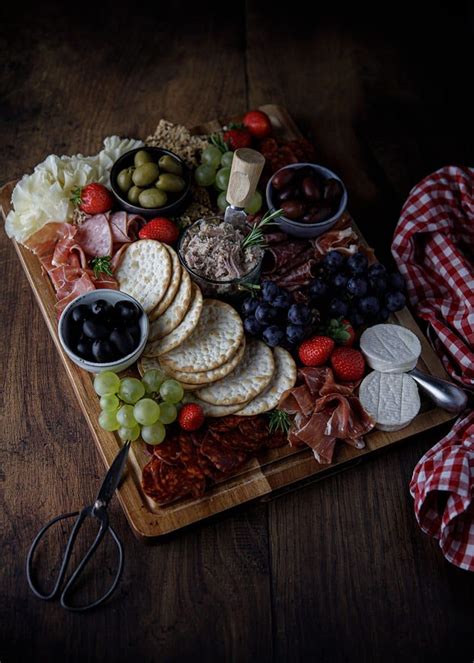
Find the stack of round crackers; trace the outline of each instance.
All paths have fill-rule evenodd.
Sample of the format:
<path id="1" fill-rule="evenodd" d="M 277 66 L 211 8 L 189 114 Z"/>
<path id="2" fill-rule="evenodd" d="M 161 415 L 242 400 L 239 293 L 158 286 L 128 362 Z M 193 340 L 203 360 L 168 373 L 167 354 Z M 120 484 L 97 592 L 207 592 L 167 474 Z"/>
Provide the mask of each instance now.
<path id="1" fill-rule="evenodd" d="M 281 347 L 272 349 L 259 340 L 245 338 L 242 320 L 235 309 L 223 301 L 203 298 L 200 288 L 192 282 L 187 271 L 181 266 L 177 254 L 171 247 L 153 240 L 141 240 L 130 245 L 116 273 L 120 288 L 140 301 L 150 318 L 150 337 L 139 364 L 141 374 L 152 368 L 158 368 L 171 378 L 177 379 L 188 393 L 187 399 L 200 404 L 206 416 L 217 417 L 233 413 L 243 416 L 252 416 L 273 409 L 284 391 L 294 386 L 296 379 L 296 366 L 290 354 Z"/>

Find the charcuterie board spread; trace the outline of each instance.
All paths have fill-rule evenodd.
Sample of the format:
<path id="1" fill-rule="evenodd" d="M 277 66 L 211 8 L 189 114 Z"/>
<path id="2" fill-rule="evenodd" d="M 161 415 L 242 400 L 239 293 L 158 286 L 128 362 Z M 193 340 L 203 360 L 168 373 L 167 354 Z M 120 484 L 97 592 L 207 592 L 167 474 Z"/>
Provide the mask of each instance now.
<path id="1" fill-rule="evenodd" d="M 314 147 L 303 138 L 285 109 L 269 104 L 225 126 L 215 121 L 190 130 L 161 120 L 155 133 L 145 140 L 106 138 L 102 152 L 93 157 L 50 157 L 19 181 L 4 186 L 0 195 L 6 225 L 97 444 L 108 467 L 125 440 L 132 440 L 128 471 L 118 497 L 137 536 L 154 538 L 304 479 L 324 477 L 377 450 L 451 419 L 454 415 L 435 407 L 419 390 L 410 372 L 415 366 L 430 375 L 445 378 L 444 368 L 406 308 L 403 277 L 378 262 L 347 212 L 347 190 L 338 175 L 319 164 Z"/>

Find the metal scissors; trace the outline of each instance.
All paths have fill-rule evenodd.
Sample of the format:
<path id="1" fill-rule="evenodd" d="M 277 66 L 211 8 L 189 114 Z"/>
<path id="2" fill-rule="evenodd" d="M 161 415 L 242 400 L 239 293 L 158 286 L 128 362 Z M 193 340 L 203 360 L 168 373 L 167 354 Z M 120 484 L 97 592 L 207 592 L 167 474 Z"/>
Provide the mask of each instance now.
<path id="1" fill-rule="evenodd" d="M 118 453 L 107 473 L 96 498 L 93 504 L 85 507 L 80 511 L 63 514 L 56 517 L 43 526 L 36 536 L 30 548 L 27 556 L 26 567 L 27 578 L 30 589 L 39 598 L 45 600 L 51 600 L 59 596 L 61 606 L 67 610 L 76 611 L 85 611 L 96 607 L 110 597 L 116 588 L 122 573 L 124 560 L 123 547 L 117 535 L 109 523 L 107 507 L 119 484 L 130 448 L 130 442 L 127 442 Z M 68 602 L 68 597 L 74 584 L 82 573 L 107 532 L 110 532 L 118 551 L 118 569 L 112 584 L 105 594 L 98 599 L 85 605 L 75 606 Z M 52 590 L 49 594 L 42 593 L 33 579 L 33 559 L 36 548 L 49 528 L 59 521 L 73 517 L 77 517 L 64 551 L 59 572 Z M 97 519 L 100 523 L 100 528 L 93 542 L 61 590 L 61 586 L 66 574 L 76 538 L 85 520 L 90 517 Z"/>

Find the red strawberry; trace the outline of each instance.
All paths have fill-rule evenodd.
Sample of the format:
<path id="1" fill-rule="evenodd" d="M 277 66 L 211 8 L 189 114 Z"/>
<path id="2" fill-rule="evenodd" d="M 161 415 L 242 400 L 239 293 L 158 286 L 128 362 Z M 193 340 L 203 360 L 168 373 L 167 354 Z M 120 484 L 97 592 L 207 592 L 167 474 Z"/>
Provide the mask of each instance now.
<path id="1" fill-rule="evenodd" d="M 186 431 L 194 431 L 200 428 L 204 422 L 205 419 L 203 411 L 200 405 L 193 403 L 188 403 L 183 406 L 180 411 L 178 417 L 178 422 L 181 428 Z"/>
<path id="2" fill-rule="evenodd" d="M 175 243 L 179 235 L 179 230 L 175 223 L 169 219 L 164 217 L 156 217 L 144 225 L 139 232 L 139 239 L 151 239 L 159 241 L 169 245 Z"/>
<path id="3" fill-rule="evenodd" d="M 315 336 L 302 342 L 298 350 L 299 357 L 303 364 L 307 366 L 321 366 L 327 362 L 335 346 L 334 340 L 325 336 Z"/>
<path id="4" fill-rule="evenodd" d="M 335 319 L 331 319 L 325 329 L 326 334 L 334 340 L 339 345 L 350 347 L 353 345 L 356 334 L 351 324 L 348 320 L 344 319 L 340 321 Z"/>
<path id="5" fill-rule="evenodd" d="M 241 148 L 249 148 L 252 144 L 252 138 L 249 132 L 245 129 L 233 129 L 226 130 L 224 133 L 223 139 L 229 146 L 231 150 L 235 150 Z"/>
<path id="6" fill-rule="evenodd" d="M 337 347 L 331 355 L 331 364 L 336 377 L 343 381 L 355 381 L 359 380 L 363 377 L 365 370 L 365 361 L 361 352 L 352 348 L 344 347 Z"/>
<path id="7" fill-rule="evenodd" d="M 108 211 L 114 206 L 114 199 L 112 194 L 104 185 L 97 183 L 91 183 L 81 188 L 79 187 L 73 191 L 71 201 L 78 206 L 81 211 L 91 215 L 103 213 Z"/>

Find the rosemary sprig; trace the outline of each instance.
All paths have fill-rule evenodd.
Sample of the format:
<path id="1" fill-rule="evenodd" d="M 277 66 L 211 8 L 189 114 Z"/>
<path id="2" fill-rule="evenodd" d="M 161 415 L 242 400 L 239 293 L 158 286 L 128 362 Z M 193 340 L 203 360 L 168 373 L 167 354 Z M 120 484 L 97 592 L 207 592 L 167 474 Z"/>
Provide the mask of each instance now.
<path id="1" fill-rule="evenodd" d="M 285 412 L 281 410 L 276 409 L 269 414 L 269 421 L 268 426 L 270 434 L 277 431 L 283 431 L 286 435 L 290 429 L 291 421 L 289 415 Z"/>
<path id="2" fill-rule="evenodd" d="M 265 240 L 262 228 L 268 225 L 275 224 L 274 219 L 282 215 L 284 210 L 279 209 L 272 212 L 269 209 L 264 215 L 259 222 L 254 225 L 249 233 L 242 241 L 241 245 L 242 249 L 252 246 L 259 246 L 263 248 L 265 245 Z"/>
<path id="3" fill-rule="evenodd" d="M 113 276 L 113 273 L 111 267 L 111 256 L 103 256 L 101 257 L 97 257 L 91 260 L 90 264 L 93 270 L 95 278 L 98 278 L 99 274 L 102 273 Z"/>

